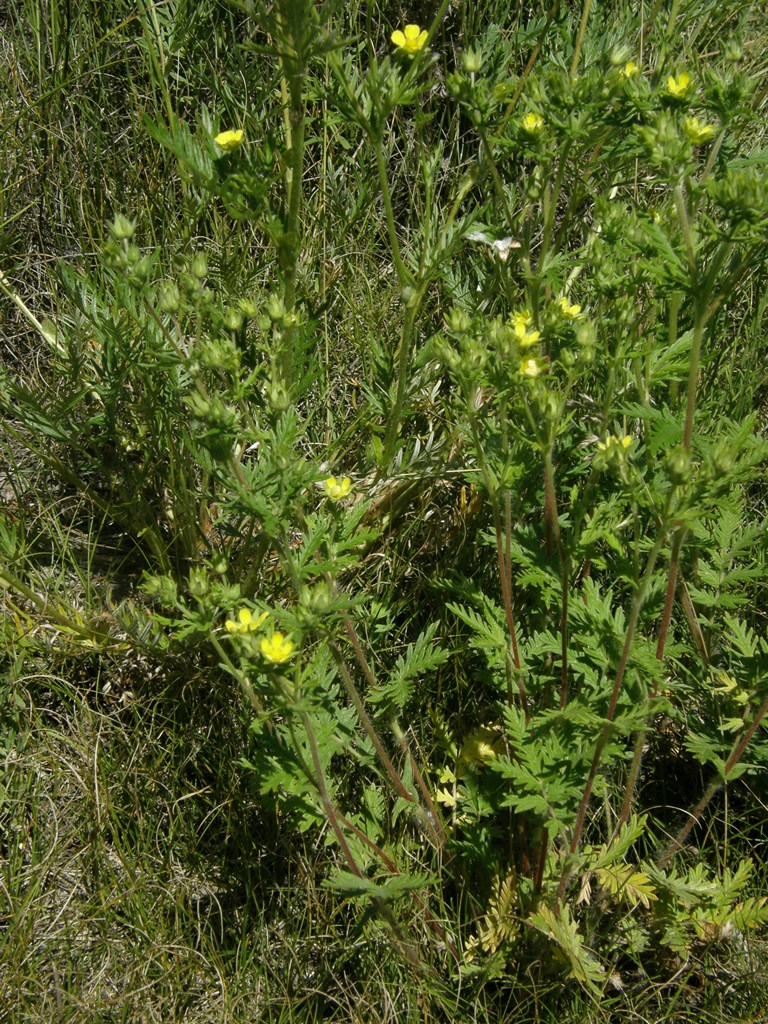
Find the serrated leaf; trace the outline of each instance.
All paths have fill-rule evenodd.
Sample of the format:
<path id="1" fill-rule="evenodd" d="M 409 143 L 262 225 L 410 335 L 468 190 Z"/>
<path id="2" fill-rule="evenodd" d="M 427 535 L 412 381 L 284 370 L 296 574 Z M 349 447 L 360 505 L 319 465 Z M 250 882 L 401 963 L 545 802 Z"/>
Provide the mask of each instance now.
<path id="1" fill-rule="evenodd" d="M 450 656 L 449 652 L 439 646 L 435 639 L 438 624 L 431 624 L 413 643 L 409 644 L 405 654 L 399 657 L 389 678 L 368 693 L 368 698 L 373 703 L 401 709 L 411 700 L 416 683 L 447 661 Z"/>
<path id="2" fill-rule="evenodd" d="M 636 871 L 632 865 L 613 865 L 595 869 L 594 874 L 600 886 L 608 891 L 612 897 L 616 897 L 631 905 L 639 903 L 648 909 L 651 901 L 658 899 L 655 887 L 646 873 L 642 871 Z"/>
<path id="3" fill-rule="evenodd" d="M 378 881 L 356 875 L 344 869 L 338 869 L 333 876 L 323 881 L 323 887 L 354 897 L 367 897 L 375 900 L 394 901 L 417 889 L 423 889 L 435 883 L 435 877 L 421 873 L 405 874 L 390 876 L 384 881 Z"/>
<path id="4" fill-rule="evenodd" d="M 563 904 L 555 911 L 546 906 L 542 907 L 528 919 L 530 925 L 543 933 L 555 943 L 570 965 L 569 975 L 594 994 L 600 995 L 605 978 L 604 968 L 595 958 L 579 933 L 576 922 L 572 920 L 568 906 Z"/>

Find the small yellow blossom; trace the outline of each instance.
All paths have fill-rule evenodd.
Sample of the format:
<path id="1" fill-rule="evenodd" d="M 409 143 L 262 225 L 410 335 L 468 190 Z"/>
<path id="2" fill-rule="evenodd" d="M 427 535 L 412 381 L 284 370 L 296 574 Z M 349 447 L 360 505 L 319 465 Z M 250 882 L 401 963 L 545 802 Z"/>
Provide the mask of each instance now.
<path id="1" fill-rule="evenodd" d="M 525 348 L 537 342 L 541 336 L 539 331 L 530 329 L 533 322 L 532 313 L 527 309 L 516 311 L 513 315 L 513 328 L 519 348 Z"/>
<path id="2" fill-rule="evenodd" d="M 240 146 L 244 138 L 244 132 L 241 128 L 236 130 L 229 130 L 219 133 L 214 140 L 217 146 L 226 152 L 232 152 Z"/>
<path id="3" fill-rule="evenodd" d="M 447 788 L 437 790 L 436 795 L 436 801 L 448 809 L 456 808 L 457 798 L 452 791 Z"/>
<path id="4" fill-rule="evenodd" d="M 693 84 L 690 76 L 687 72 L 683 71 L 677 77 L 670 75 L 667 81 L 667 91 L 670 96 L 676 99 L 680 99 L 685 98 L 690 91 Z"/>
<path id="5" fill-rule="evenodd" d="M 261 653 L 266 660 L 274 664 L 283 664 L 290 660 L 295 649 L 295 645 L 292 640 L 281 632 L 277 631 L 267 637 L 263 638 L 260 643 Z"/>
<path id="6" fill-rule="evenodd" d="M 252 612 L 246 608 L 242 608 L 238 613 L 238 620 L 227 619 L 225 623 L 225 627 L 229 633 L 233 634 L 251 632 L 256 631 L 269 615 L 268 611 L 261 613 L 258 617 L 254 618 Z"/>
<path id="7" fill-rule="evenodd" d="M 409 56 L 413 56 L 424 48 L 428 35 L 427 30 L 422 30 L 418 25 L 412 24 L 407 24 L 403 30 L 395 30 L 391 35 L 391 41 L 399 51 Z"/>
<path id="8" fill-rule="evenodd" d="M 563 315 L 568 319 L 574 320 L 582 318 L 582 307 L 578 304 L 571 304 L 567 296 L 564 296 L 558 299 L 558 304 Z"/>
<path id="9" fill-rule="evenodd" d="M 517 337 L 522 337 L 533 323 L 532 313 L 527 309 L 514 311 L 513 318 L 513 325 L 514 331 Z"/>
<path id="10" fill-rule="evenodd" d="M 604 453 L 608 453 L 613 449 L 621 449 L 626 450 L 632 445 L 632 437 L 629 435 L 624 435 L 621 437 L 610 435 L 603 441 L 597 441 L 597 450 Z"/>
<path id="11" fill-rule="evenodd" d="M 538 377 L 543 369 L 543 364 L 541 361 L 534 358 L 530 358 L 521 362 L 520 371 L 521 375 L 532 378 Z"/>
<path id="12" fill-rule="evenodd" d="M 533 112 L 529 112 L 522 118 L 521 125 L 524 131 L 532 135 L 538 134 L 544 126 L 544 120 L 542 116 Z"/>
<path id="13" fill-rule="evenodd" d="M 683 128 L 686 138 L 694 145 L 700 145 L 712 139 L 715 134 L 715 127 L 701 121 L 696 117 L 686 117 L 684 123 Z"/>
<path id="14" fill-rule="evenodd" d="M 339 501 L 348 495 L 351 490 L 351 481 L 349 477 L 341 479 L 331 476 L 323 481 L 323 488 L 327 496 L 334 501 Z"/>
<path id="15" fill-rule="evenodd" d="M 516 332 L 517 342 L 519 348 L 526 348 L 538 342 L 541 336 L 539 330 L 527 330 L 521 334 Z"/>
<path id="16" fill-rule="evenodd" d="M 640 74 L 640 69 L 636 62 L 629 60 L 620 71 L 621 76 L 627 81 L 636 77 Z"/>

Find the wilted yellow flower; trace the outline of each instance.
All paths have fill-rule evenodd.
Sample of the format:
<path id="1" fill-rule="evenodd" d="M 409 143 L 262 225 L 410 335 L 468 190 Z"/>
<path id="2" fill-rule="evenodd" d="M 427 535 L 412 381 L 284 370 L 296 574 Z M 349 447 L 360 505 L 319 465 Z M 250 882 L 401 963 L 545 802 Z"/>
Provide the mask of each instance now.
<path id="1" fill-rule="evenodd" d="M 683 71 L 677 77 L 670 75 L 667 81 L 667 90 L 670 96 L 677 99 L 684 98 L 692 88 L 692 81 L 690 76 L 687 72 Z"/>
<path id="2" fill-rule="evenodd" d="M 522 118 L 521 125 L 524 131 L 530 134 L 536 134 L 541 131 L 544 125 L 544 120 L 542 116 L 533 112 L 529 112 Z"/>
<path id="3" fill-rule="evenodd" d="M 686 117 L 684 123 L 683 128 L 686 138 L 694 145 L 700 145 L 712 139 L 715 134 L 715 127 L 701 121 L 696 117 Z"/>
<path id="4" fill-rule="evenodd" d="M 459 765 L 461 770 L 469 765 L 480 767 L 493 761 L 503 750 L 503 736 L 499 727 L 482 726 L 473 730 L 464 741 L 459 752 Z"/>
<path id="5" fill-rule="evenodd" d="M 292 640 L 281 632 L 277 631 L 267 637 L 263 638 L 260 643 L 261 652 L 264 658 L 268 661 L 275 664 L 283 664 L 291 658 L 295 649 L 295 645 Z"/>
<path id="6" fill-rule="evenodd" d="M 640 68 L 635 62 L 630 60 L 624 66 L 621 70 L 620 73 L 623 78 L 627 80 L 637 77 L 640 73 Z"/>
<path id="7" fill-rule="evenodd" d="M 564 296 L 558 299 L 558 304 L 563 315 L 568 319 L 574 320 L 582 317 L 582 307 L 578 304 L 571 304 L 567 296 Z"/>
<path id="8" fill-rule="evenodd" d="M 227 619 L 225 623 L 225 627 L 229 633 L 233 634 L 251 632 L 256 631 L 269 615 L 268 611 L 261 613 L 258 617 L 254 618 L 252 612 L 246 608 L 242 608 L 238 613 L 238 620 Z"/>
<path id="9" fill-rule="evenodd" d="M 338 479 L 332 476 L 323 481 L 323 488 L 327 496 L 334 501 L 338 501 L 347 496 L 351 490 L 351 481 L 349 477 Z"/>
<path id="10" fill-rule="evenodd" d="M 240 146 L 244 138 L 244 132 L 241 128 L 236 130 L 228 130 L 220 133 L 213 139 L 217 146 L 226 152 L 232 152 Z"/>
<path id="11" fill-rule="evenodd" d="M 404 30 L 395 30 L 391 35 L 391 40 L 398 50 L 410 56 L 412 56 L 422 50 L 426 43 L 428 34 L 426 30 L 421 30 L 419 26 L 414 24 L 409 24 L 404 27 Z"/>
<path id="12" fill-rule="evenodd" d="M 538 376 L 543 371 L 543 365 L 541 361 L 534 358 L 521 361 L 520 372 L 523 376 L 534 378 Z"/>

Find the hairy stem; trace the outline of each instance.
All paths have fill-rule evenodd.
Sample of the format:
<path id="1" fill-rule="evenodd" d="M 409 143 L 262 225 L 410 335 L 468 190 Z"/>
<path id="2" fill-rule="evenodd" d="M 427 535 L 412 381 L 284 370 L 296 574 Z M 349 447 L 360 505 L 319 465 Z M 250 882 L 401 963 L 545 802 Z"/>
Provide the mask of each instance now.
<path id="1" fill-rule="evenodd" d="M 326 785 L 315 736 L 309 716 L 306 712 L 302 712 L 301 717 L 310 748 L 314 771 L 313 781 L 317 787 L 326 815 L 349 867 L 351 872 L 362 879 L 363 874 L 348 844 L 335 809 L 332 802 Z"/>
<path id="2" fill-rule="evenodd" d="M 417 301 L 406 306 L 402 333 L 396 356 L 398 365 L 397 378 L 397 387 L 395 399 L 388 421 L 385 435 L 384 446 L 383 467 L 388 466 L 394 457 L 400 429 L 402 413 L 407 387 L 411 341 L 418 303 L 418 295 Z"/>
<path id="3" fill-rule="evenodd" d="M 587 808 L 603 751 L 610 736 L 612 723 L 640 614 L 659 554 L 666 538 L 666 531 L 662 530 L 656 540 L 649 556 L 645 571 L 637 587 L 628 619 L 624 644 L 615 676 L 608 707 L 604 717 L 605 721 L 598 738 L 588 776 L 578 810 L 569 851 L 571 855 L 575 853 L 579 843 L 584 824 Z M 568 864 L 562 872 L 558 893 L 558 900 L 562 899 L 568 880 Z"/>
<path id="4" fill-rule="evenodd" d="M 285 312 L 284 324 L 282 328 L 278 364 L 283 386 L 290 390 L 293 379 L 293 322 L 296 304 L 297 271 L 301 247 L 301 211 L 305 141 L 305 126 L 303 88 L 303 67 L 299 66 L 288 78 L 290 135 L 290 180 L 288 184 L 288 207 L 285 242 L 283 249 L 283 268 L 285 276 L 284 302 Z"/>
<path id="5" fill-rule="evenodd" d="M 662 853 L 657 860 L 658 867 L 664 867 L 681 848 L 685 840 L 693 828 L 698 822 L 712 799 L 725 783 L 729 775 L 741 759 L 752 737 L 768 710 L 768 697 L 760 707 L 752 722 L 734 748 L 723 769 L 722 776 L 718 775 L 710 783 L 707 789 L 691 813 L 686 823 L 672 842 Z"/>
<path id="6" fill-rule="evenodd" d="M 491 506 L 496 542 L 496 548 L 502 594 L 502 599 L 508 628 L 512 659 L 512 671 L 517 678 L 518 694 L 526 722 L 530 716 L 525 686 L 522 677 L 521 667 L 511 588 L 511 568 L 507 566 L 504 548 L 504 535 L 497 491 L 486 461 L 478 429 L 472 394 L 466 396 L 471 431 L 476 455 Z M 508 684 L 510 703 L 512 699 L 512 692 L 510 676 L 510 667 L 508 667 Z"/>
<path id="7" fill-rule="evenodd" d="M 330 643 L 330 650 L 338 668 L 342 681 L 359 717 L 364 730 L 371 741 L 382 764 L 398 795 L 408 802 L 413 804 L 417 803 L 416 798 L 405 786 L 390 759 L 370 719 L 341 652 L 335 644 Z"/>
<path id="8" fill-rule="evenodd" d="M 584 0 L 583 8 L 570 69 L 570 74 L 571 78 L 575 78 L 589 16 L 591 7 L 591 0 Z"/>

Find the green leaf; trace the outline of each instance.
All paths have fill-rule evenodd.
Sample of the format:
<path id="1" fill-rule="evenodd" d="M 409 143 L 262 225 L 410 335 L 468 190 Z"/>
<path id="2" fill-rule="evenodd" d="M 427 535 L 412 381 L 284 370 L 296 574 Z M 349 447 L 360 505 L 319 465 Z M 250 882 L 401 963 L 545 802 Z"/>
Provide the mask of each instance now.
<path id="1" fill-rule="evenodd" d="M 426 888 L 435 883 L 436 877 L 422 873 L 404 874 L 392 876 L 381 882 L 356 875 L 344 869 L 338 869 L 331 877 L 323 881 L 323 887 L 342 893 L 351 897 L 367 897 L 376 901 L 392 902 L 415 890 Z"/>
<path id="2" fill-rule="evenodd" d="M 450 656 L 449 652 L 439 646 L 435 640 L 438 624 L 431 624 L 413 643 L 409 644 L 405 654 L 399 657 L 389 678 L 376 688 L 369 691 L 368 698 L 372 703 L 402 709 L 411 700 L 416 683 L 447 661 Z"/>
<path id="3" fill-rule="evenodd" d="M 576 924 L 572 919 L 567 905 L 562 905 L 555 911 L 544 905 L 527 920 L 530 925 L 543 933 L 555 943 L 570 966 L 569 975 L 598 997 L 605 981 L 605 970 L 585 944 Z"/>

